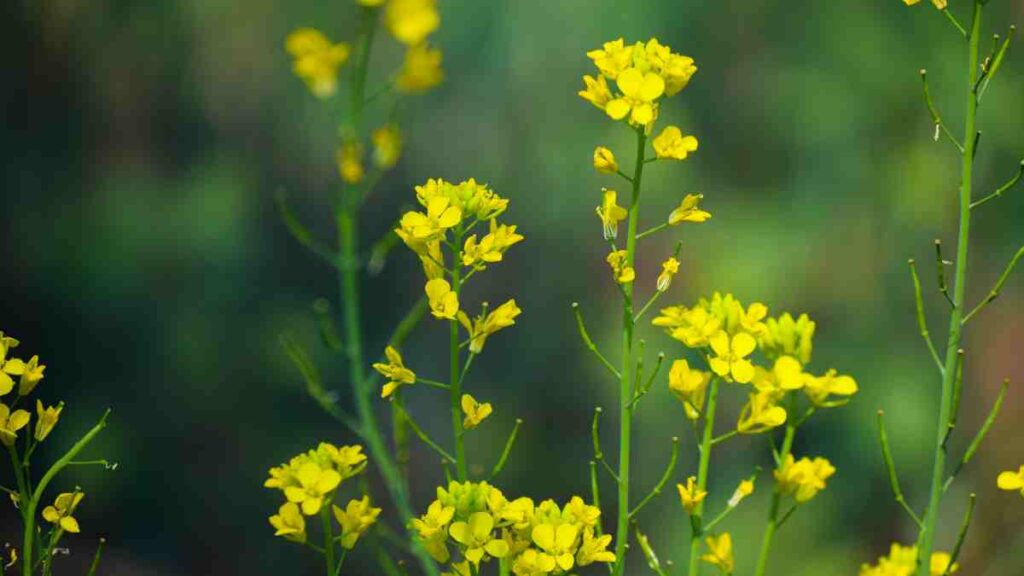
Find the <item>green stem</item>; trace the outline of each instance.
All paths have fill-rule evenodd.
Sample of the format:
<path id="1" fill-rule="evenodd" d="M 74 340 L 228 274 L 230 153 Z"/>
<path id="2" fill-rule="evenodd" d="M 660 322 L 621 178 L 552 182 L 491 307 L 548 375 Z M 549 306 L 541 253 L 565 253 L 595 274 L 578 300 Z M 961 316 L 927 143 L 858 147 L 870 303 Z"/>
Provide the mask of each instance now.
<path id="1" fill-rule="evenodd" d="M 780 524 L 779 513 L 782 494 L 776 489 L 772 497 L 768 522 L 762 542 L 755 574 L 757 576 L 764 576 L 767 570 L 767 565 L 773 537 Z M 793 441 L 795 437 L 796 427 L 795 423 L 787 423 L 787 426 L 783 443 L 779 455 L 779 461 L 784 462 L 787 456 L 791 453 Z"/>
<path id="2" fill-rule="evenodd" d="M 450 404 L 455 450 L 455 456 L 456 472 L 458 480 L 463 482 L 467 480 L 467 469 L 464 445 L 464 439 L 463 418 L 461 408 L 462 385 L 459 343 L 459 322 L 455 319 L 451 319 L 450 327 Z M 452 271 L 452 288 L 456 295 L 460 295 L 462 282 L 461 271 L 461 266 L 457 265 L 461 261 L 462 229 L 456 232 L 456 240 L 453 246 L 453 260 L 456 264 Z"/>
<path id="3" fill-rule="evenodd" d="M 714 437 L 714 425 L 717 408 L 717 398 L 719 390 L 720 378 L 714 377 L 710 385 L 707 403 L 703 413 L 704 421 L 704 428 L 700 448 L 700 456 L 697 479 L 698 491 L 706 491 L 712 445 Z M 688 576 L 696 576 L 699 570 L 700 546 L 700 540 L 704 533 L 703 524 L 704 501 L 701 501 L 691 514 L 691 525 L 690 548 Z"/>
<path id="4" fill-rule="evenodd" d="M 975 136 L 978 101 L 976 92 L 978 72 L 979 47 L 981 32 L 981 16 L 983 5 L 982 0 L 975 0 L 969 38 L 966 116 L 963 141 L 965 146 L 962 156 L 959 221 L 954 283 L 954 300 L 956 307 L 951 311 L 942 385 L 940 408 L 937 420 L 933 465 L 928 505 L 918 540 L 918 576 L 930 576 L 929 562 L 934 546 L 936 528 L 943 491 L 943 483 L 947 462 L 947 455 L 944 444 L 948 423 L 950 421 L 954 383 L 962 332 L 962 319 L 966 290 L 966 278 L 970 224 L 973 168 L 976 143 Z"/>
<path id="5" fill-rule="evenodd" d="M 326 576 L 334 576 L 335 570 L 335 561 L 334 554 L 335 544 L 333 540 L 333 530 L 330 515 L 329 503 L 322 507 L 320 513 L 324 535 L 324 555 L 326 567 Z"/>
<path id="6" fill-rule="evenodd" d="M 616 534 L 616 562 L 612 572 L 614 576 L 621 576 L 625 570 L 625 556 L 627 547 L 630 509 L 629 503 L 631 443 L 633 382 L 631 371 L 634 363 L 633 356 L 634 312 L 633 307 L 633 283 L 623 285 L 623 357 L 619 383 L 620 429 L 618 487 L 618 512 Z M 636 130 L 637 136 L 636 162 L 632 182 L 632 195 L 629 213 L 626 249 L 627 253 L 626 266 L 634 267 L 635 262 L 636 240 L 639 217 L 639 202 L 645 155 L 646 135 L 641 127 Z"/>

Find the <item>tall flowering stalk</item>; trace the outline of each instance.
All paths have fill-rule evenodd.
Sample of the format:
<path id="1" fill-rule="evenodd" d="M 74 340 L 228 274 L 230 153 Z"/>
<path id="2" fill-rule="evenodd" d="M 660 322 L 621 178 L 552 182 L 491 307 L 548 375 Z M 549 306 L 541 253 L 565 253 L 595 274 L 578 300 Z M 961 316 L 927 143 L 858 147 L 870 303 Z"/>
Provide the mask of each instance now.
<path id="1" fill-rule="evenodd" d="M 402 466 L 407 436 L 406 424 L 397 409 L 392 412 L 396 457 L 388 446 L 372 400 L 380 381 L 366 369 L 359 283 L 361 271 L 378 264 L 390 244 L 383 241 L 371 255 L 361 251 L 359 243 L 362 233 L 358 214 L 383 173 L 396 165 L 402 150 L 402 135 L 394 120 L 400 96 L 426 92 L 442 81 L 441 52 L 427 41 L 441 23 L 435 0 L 356 0 L 359 22 L 354 44 L 331 42 L 324 33 L 312 28 L 299 28 L 288 36 L 285 48 L 293 57 L 293 72 L 304 81 L 312 94 L 321 100 L 335 97 L 339 91 L 339 75 L 347 68 L 348 105 L 339 126 L 340 139 L 336 155 L 341 185 L 332 201 L 336 240 L 333 247 L 317 240 L 280 199 L 281 214 L 294 238 L 337 270 L 341 328 L 339 335 L 327 304 L 321 301 L 316 308 L 326 344 L 345 357 L 355 405 L 355 416 L 345 412 L 326 389 L 308 354 L 289 337 L 282 338 L 285 349 L 304 377 L 309 392 L 327 412 L 346 425 L 363 440 L 386 485 L 401 522 L 406 525 L 413 517 Z M 405 49 L 405 58 L 383 86 L 368 91 L 368 78 L 375 37 L 381 24 Z M 420 302 L 408 312 L 390 339 L 396 345 L 405 339 L 424 313 L 425 304 Z M 383 123 L 372 130 L 365 129 L 371 106 L 391 102 Z M 425 574 L 438 575 L 437 567 L 423 548 L 413 547 Z M 329 571 L 341 569 L 332 546 L 324 546 Z M 397 569 L 388 554 L 378 554 L 383 569 L 391 573 Z M 365 141 L 372 143 L 372 162 L 366 162 Z M 324 530 L 331 528 L 327 517 Z"/>
<path id="2" fill-rule="evenodd" d="M 998 414 L 1008 385 L 1005 381 L 984 425 L 975 435 L 966 451 L 950 470 L 949 463 L 948 442 L 957 425 L 963 377 L 964 351 L 961 346 L 965 325 L 995 299 L 1018 261 L 1024 254 L 1024 246 L 1017 252 L 986 297 L 972 308 L 966 303 L 967 275 L 971 219 L 974 210 L 998 198 L 1017 184 L 1024 173 L 1024 160 L 1011 180 L 990 194 L 977 199 L 973 195 L 974 165 L 981 133 L 977 129 L 977 111 L 991 81 L 1000 69 L 1015 31 L 1012 25 L 1005 40 L 995 35 L 990 52 L 982 59 L 982 16 L 987 0 L 972 0 L 970 23 L 965 27 L 949 9 L 945 1 L 933 0 L 933 4 L 951 24 L 966 48 L 965 119 L 962 138 L 958 138 L 943 120 L 929 90 L 926 72 L 921 70 L 925 103 L 935 128 L 935 139 L 947 139 L 959 154 L 961 181 L 959 186 L 957 245 L 951 286 L 947 286 L 941 242 L 935 243 L 938 288 L 950 307 L 949 324 L 945 348 L 940 356 L 927 329 L 920 285 L 915 262 L 909 261 L 915 293 L 918 326 L 938 370 L 941 381 L 940 407 L 936 426 L 932 472 L 928 487 L 928 504 L 920 516 L 905 500 L 889 447 L 882 412 L 879 412 L 879 436 L 894 496 L 918 527 L 917 545 L 903 550 L 903 558 L 907 558 L 918 576 L 944 575 L 957 570 L 956 562 L 974 511 L 975 496 L 971 496 L 952 554 L 934 552 L 937 536 L 938 519 L 943 497 L 961 469 L 971 460 Z M 889 574 L 883 571 L 884 557 L 877 567 L 865 565 L 861 572 L 862 576 Z M 898 545 L 894 544 L 888 561 L 899 554 Z M 1001 475 L 999 486 L 1009 485 Z M 917 0 L 904 0 L 907 5 L 917 4 Z"/>
<path id="3" fill-rule="evenodd" d="M 23 537 L 21 549 L 10 547 L 5 558 L 0 558 L 0 573 L 15 567 L 24 576 L 40 575 L 49 576 L 52 572 L 55 552 L 67 536 L 79 534 L 82 529 L 74 514 L 86 495 L 78 486 L 54 496 L 48 490 L 62 472 L 73 466 L 101 466 L 109 470 L 116 469 L 116 464 L 103 460 L 77 460 L 79 456 L 106 426 L 109 409 L 104 413 L 98 422 L 81 437 L 37 479 L 32 472 L 33 456 L 38 446 L 46 440 L 57 426 L 64 408 L 63 401 L 54 406 L 45 406 L 37 395 L 34 406 L 35 422 L 33 427 L 32 404 L 30 398 L 43 380 L 46 367 L 35 355 L 27 361 L 13 355 L 21 343 L 0 331 L 0 398 L 11 394 L 10 398 L 0 402 L 0 442 L 9 456 L 11 473 L 17 484 L 13 487 L 0 486 L 21 519 Z M 101 538 L 88 576 L 95 574 L 104 542 Z M 29 411 L 18 407 L 23 402 L 28 404 Z"/>

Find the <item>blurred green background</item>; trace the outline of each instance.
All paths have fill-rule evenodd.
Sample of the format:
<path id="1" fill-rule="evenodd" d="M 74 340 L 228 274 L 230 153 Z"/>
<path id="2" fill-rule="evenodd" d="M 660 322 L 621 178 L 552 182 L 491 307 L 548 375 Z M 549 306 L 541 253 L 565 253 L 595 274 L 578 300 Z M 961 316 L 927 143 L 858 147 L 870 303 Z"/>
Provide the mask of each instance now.
<path id="1" fill-rule="evenodd" d="M 945 315 L 932 275 L 932 239 L 942 237 L 953 254 L 957 159 L 947 144 L 934 142 L 916 71 L 927 66 L 938 106 L 959 133 L 964 49 L 947 22 L 925 2 L 911 10 L 897 0 L 772 1 L 440 0 L 444 20 L 435 41 L 445 50 L 446 84 L 405 108 L 406 155 L 364 210 L 364 245 L 380 238 L 426 177 L 479 178 L 513 201 L 508 216 L 528 238 L 471 287 L 472 301 L 516 298 L 524 312 L 516 326 L 492 338 L 473 370 L 469 391 L 496 405 L 496 414 L 470 439 L 470 459 L 489 467 L 515 416 L 526 421 L 500 485 L 510 494 L 561 498 L 588 491 L 589 423 L 594 405 L 613 407 L 617 388 L 580 345 L 568 305 L 579 300 L 597 340 L 613 353 L 619 313 L 593 208 L 608 181 L 589 166 L 593 146 L 603 143 L 629 159 L 632 135 L 575 95 L 591 66 L 583 53 L 610 38 L 658 39 L 695 58 L 700 69 L 687 90 L 664 104 L 661 117 L 700 137 L 701 150 L 686 163 L 655 165 L 647 172 L 644 210 L 650 223 L 661 219 L 686 192 L 704 192 L 713 221 L 683 230 L 682 272 L 663 303 L 687 303 L 718 289 L 818 320 L 814 369 L 836 367 L 857 377 L 862 391 L 850 406 L 814 418 L 797 441 L 797 454 L 826 454 L 840 470 L 825 493 L 795 515 L 776 541 L 774 574 L 850 573 L 915 534 L 889 493 L 874 431 L 876 410 L 884 406 L 907 498 L 918 508 L 924 503 L 939 383 L 916 328 L 906 258 L 920 259 L 931 328 L 942 337 Z M 3 129 L 0 133 L 0 326 L 48 364 L 43 395 L 68 404 L 52 445 L 68 442 L 112 405 L 112 425 L 90 451 L 121 463 L 116 471 L 78 470 L 63 483 L 80 483 L 89 494 L 79 514 L 84 534 L 69 541 L 73 560 L 90 556 L 98 534 L 108 537 L 107 574 L 312 574 L 320 567 L 302 549 L 274 539 L 267 519 L 279 497 L 261 486 L 267 468 L 322 440 L 340 443 L 354 439 L 317 409 L 276 343 L 286 330 L 316 350 L 313 298 L 335 298 L 332 273 L 291 239 L 275 213 L 273 195 L 282 189 L 317 232 L 330 233 L 325 207 L 338 182 L 333 160 L 337 109 L 314 100 L 291 72 L 282 41 L 291 28 L 312 25 L 341 40 L 354 28 L 350 2 L 18 0 L 0 6 Z M 962 563 L 969 575 L 1024 575 L 1024 500 L 994 488 L 996 472 L 1024 464 L 1020 421 L 1024 418 L 1024 274 L 1015 274 L 1002 295 L 968 330 L 963 425 L 971 432 L 980 424 L 1004 376 L 1017 383 L 991 436 L 946 502 L 939 543 L 950 547 L 969 491 L 978 491 L 980 505 Z M 1024 152 L 1024 65 L 1015 46 L 982 106 L 978 193 L 1007 180 Z M 976 213 L 970 298 L 982 297 L 1024 238 L 1024 193 L 1019 189 Z M 684 437 L 679 479 L 697 468 L 689 428 L 661 380 L 637 416 L 637 487 L 651 486 L 662 471 L 673 434 Z M 369 352 L 378 352 L 396 320 L 419 294 L 422 272 L 406 250 L 398 249 L 381 275 L 363 282 Z M 763 436 L 730 442 L 715 455 L 712 500 L 725 500 L 739 478 L 769 459 Z M 673 491 L 641 519 L 662 558 L 685 561 L 687 531 Z M 758 494 L 727 522 L 737 541 L 738 573 L 750 571 L 766 513 L 767 476 Z M 444 375 L 444 328 L 427 321 L 405 346 L 407 362 L 424 374 Z M 668 233 L 642 246 L 638 285 L 648 291 L 675 238 Z M 430 453 L 414 448 L 416 508 L 424 508 L 441 477 Z M 416 417 L 442 439 L 448 429 L 442 400 L 421 389 L 411 396 Z M 993 0 L 986 14 L 990 31 L 1024 21 L 1024 1 Z M 344 390 L 344 366 L 319 350 L 315 357 L 334 388 Z M 381 37 L 376 70 L 394 67 L 399 55 L 392 41 Z M 647 327 L 648 350 L 679 354 L 677 345 Z M 0 536 L 12 541 L 13 512 L 0 511 Z M 604 438 L 611 457 L 615 420 L 608 410 Z M 736 394 L 724 410 L 731 421 L 739 407 Z"/>

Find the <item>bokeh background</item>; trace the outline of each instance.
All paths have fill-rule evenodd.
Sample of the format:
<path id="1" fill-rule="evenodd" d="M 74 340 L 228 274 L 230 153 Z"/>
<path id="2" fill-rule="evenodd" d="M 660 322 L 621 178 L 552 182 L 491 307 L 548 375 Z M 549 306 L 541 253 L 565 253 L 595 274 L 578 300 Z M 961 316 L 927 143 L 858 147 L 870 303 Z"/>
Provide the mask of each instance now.
<path id="1" fill-rule="evenodd" d="M 524 311 L 516 327 L 494 337 L 473 369 L 470 391 L 496 405 L 496 413 L 469 443 L 472 461 L 489 466 L 515 416 L 526 421 L 501 483 L 507 493 L 560 498 L 588 492 L 589 426 L 593 406 L 613 407 L 617 389 L 578 341 L 569 304 L 579 300 L 599 343 L 615 350 L 618 295 L 608 278 L 594 206 L 607 179 L 593 172 L 589 156 L 598 143 L 631 157 L 632 136 L 575 95 L 591 65 L 583 52 L 617 36 L 633 40 L 655 37 L 697 60 L 700 71 L 685 92 L 664 104 L 662 117 L 699 136 L 700 151 L 685 163 L 652 166 L 646 175 L 645 210 L 651 223 L 663 217 L 686 192 L 704 192 L 711 224 L 683 229 L 682 271 L 665 302 L 687 303 L 718 289 L 818 320 L 815 369 L 833 366 L 856 376 L 862 391 L 850 406 L 814 418 L 797 441 L 798 454 L 827 454 L 840 470 L 825 492 L 792 518 L 777 540 L 774 574 L 850 573 L 914 533 L 890 495 L 875 435 L 875 410 L 885 408 L 907 498 L 920 509 L 925 499 L 939 382 L 916 328 L 907 258 L 920 259 L 932 332 L 944 333 L 943 303 L 932 282 L 932 240 L 941 237 L 953 254 L 957 159 L 945 142 L 934 143 L 917 70 L 927 66 L 937 103 L 952 126 L 961 126 L 963 48 L 948 23 L 925 2 L 911 10 L 896 0 L 768 1 L 440 0 L 447 82 L 404 108 L 407 154 L 364 210 L 364 245 L 378 240 L 426 177 L 481 178 L 513 201 L 508 216 L 528 238 L 473 284 L 474 301 L 515 297 Z M 226 1 L 14 0 L 0 6 L 3 128 L 0 132 L 0 326 L 48 364 L 44 396 L 68 402 L 53 444 L 69 441 L 111 405 L 113 422 L 91 451 L 120 463 L 117 471 L 79 470 L 64 481 L 88 487 L 69 566 L 90 555 L 99 534 L 109 539 L 108 574 L 314 574 L 320 567 L 303 550 L 274 539 L 267 521 L 279 498 L 261 486 L 267 468 L 322 440 L 354 440 L 314 405 L 276 343 L 284 331 L 310 346 L 333 388 L 345 390 L 344 366 L 319 349 L 310 303 L 318 296 L 336 300 L 332 273 L 293 241 L 275 213 L 274 194 L 282 190 L 317 233 L 330 234 L 325 207 L 338 182 L 333 160 L 338 106 L 315 101 L 291 72 L 281 45 L 290 28 L 312 24 L 338 40 L 353 30 L 350 2 Z M 980 506 L 963 559 L 965 574 L 1024 575 L 1024 500 L 993 488 L 996 473 L 1024 463 L 1021 421 L 1024 416 L 1024 274 L 1015 274 L 1002 295 L 968 330 L 963 425 L 970 432 L 980 424 L 1004 376 L 1017 383 L 987 442 L 946 501 L 939 541 L 950 547 L 969 491 L 978 491 Z M 981 111 L 982 147 L 978 159 L 978 193 L 1005 182 L 1024 153 L 1024 64 L 1014 46 Z M 971 301 L 982 296 L 1023 240 L 1024 194 L 1019 189 L 976 213 L 971 270 Z M 650 486 L 661 473 L 673 434 L 684 438 L 679 479 L 696 469 L 691 433 L 661 379 L 637 417 L 637 487 Z M 363 282 L 369 351 L 379 350 L 393 324 L 420 292 L 420 272 L 414 258 L 399 248 L 381 274 Z M 721 501 L 756 464 L 768 464 L 764 437 L 733 441 L 716 453 L 713 500 Z M 662 558 L 685 561 L 687 531 L 674 494 L 667 491 L 642 520 Z M 728 522 L 738 541 L 738 574 L 751 570 L 767 507 L 765 488 Z M 407 361 L 421 373 L 443 375 L 445 329 L 427 321 L 406 346 Z M 643 244 L 637 285 L 648 291 L 675 238 L 669 233 Z M 417 418 L 443 440 L 448 429 L 442 401 L 421 390 L 411 397 Z M 430 453 L 416 446 L 414 492 L 423 508 L 442 475 Z M 1024 21 L 1024 1 L 994 0 L 987 11 L 990 31 Z M 392 67 L 400 56 L 388 38 L 381 38 L 377 71 Z M 646 328 L 649 352 L 680 353 L 676 344 Z M 14 511 L 0 510 L 0 536 L 13 541 Z M 604 424 L 606 450 L 614 457 L 611 410 Z M 736 394 L 724 409 L 731 420 L 740 406 Z M 357 554 L 353 573 L 373 573 Z"/>

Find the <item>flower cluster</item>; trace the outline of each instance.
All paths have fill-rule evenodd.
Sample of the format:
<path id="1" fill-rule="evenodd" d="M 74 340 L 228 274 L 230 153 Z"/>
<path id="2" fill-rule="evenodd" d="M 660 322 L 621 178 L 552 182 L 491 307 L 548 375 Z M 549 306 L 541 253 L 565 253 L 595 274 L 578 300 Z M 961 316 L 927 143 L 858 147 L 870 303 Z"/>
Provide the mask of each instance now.
<path id="1" fill-rule="evenodd" d="M 561 507 L 552 500 L 545 500 L 538 504 L 526 496 L 510 500 L 498 489 L 485 482 L 453 482 L 446 488 L 438 487 L 436 500 L 431 503 L 423 516 L 412 521 L 411 527 L 419 541 L 438 562 L 450 565 L 453 575 L 464 576 L 478 573 L 480 564 L 495 558 L 504 559 L 516 576 L 543 576 L 549 574 L 565 574 L 590 564 L 615 562 L 615 555 L 607 549 L 612 539 L 610 535 L 602 535 L 599 522 L 601 511 L 577 496 Z"/>
<path id="2" fill-rule="evenodd" d="M 658 116 L 661 97 L 671 97 L 684 89 L 697 69 L 692 58 L 671 52 L 670 47 L 663 45 L 656 39 L 627 46 L 622 38 L 605 43 L 601 48 L 586 53 L 597 69 L 596 78 L 589 75 L 583 77 L 585 88 L 578 94 L 603 111 L 614 120 L 627 120 L 631 125 L 644 127 L 648 132 Z M 608 84 L 613 81 L 617 90 L 613 92 Z"/>
<path id="3" fill-rule="evenodd" d="M 917 568 L 917 547 L 912 545 L 905 546 L 892 542 L 889 555 L 878 558 L 877 565 L 862 565 L 859 572 L 859 576 L 913 576 Z M 950 554 L 945 552 L 933 552 L 929 561 L 930 575 L 935 576 L 941 576 L 954 573 L 959 570 L 958 564 L 954 563 L 950 566 L 952 559 Z"/>
<path id="4" fill-rule="evenodd" d="M 27 427 L 31 422 L 31 414 L 28 410 L 15 408 L 19 403 L 27 400 L 43 379 L 46 366 L 40 363 L 39 357 L 33 354 L 28 361 L 10 355 L 21 343 L 16 339 L 6 335 L 0 330 L 0 398 L 14 392 L 10 405 L 0 401 L 0 443 L 8 447 L 14 446 L 21 430 Z M 63 409 L 63 403 L 59 403 L 55 406 L 45 406 L 40 399 L 35 400 L 36 421 L 29 442 L 41 442 L 47 438 L 56 425 Z"/>
<path id="5" fill-rule="evenodd" d="M 358 540 L 376 521 L 381 509 L 372 507 L 368 496 L 351 500 L 342 508 L 334 504 L 336 496 L 344 481 L 359 475 L 367 467 L 367 458 L 360 445 L 336 446 L 322 442 L 317 448 L 295 456 L 286 463 L 270 469 L 268 478 L 263 486 L 281 491 L 285 500 L 276 513 L 268 519 L 276 535 L 297 543 L 306 543 L 308 539 L 306 517 L 332 513 L 340 529 L 340 544 L 345 549 L 352 549 Z M 333 540 L 332 534 L 324 534 L 325 541 Z"/>

